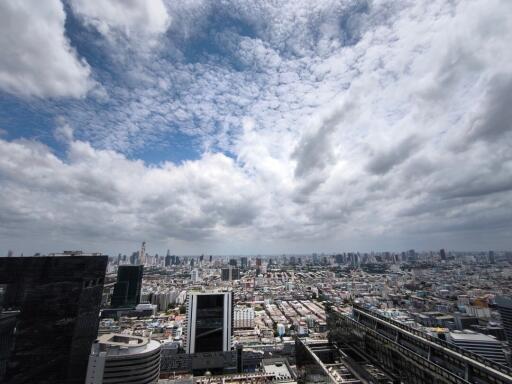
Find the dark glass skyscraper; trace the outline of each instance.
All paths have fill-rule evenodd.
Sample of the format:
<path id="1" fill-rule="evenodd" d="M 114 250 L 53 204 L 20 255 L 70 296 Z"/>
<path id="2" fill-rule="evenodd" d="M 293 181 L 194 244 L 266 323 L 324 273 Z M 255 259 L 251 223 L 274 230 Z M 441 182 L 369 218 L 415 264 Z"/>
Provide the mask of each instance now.
<path id="1" fill-rule="evenodd" d="M 97 336 L 98 318 L 108 256 L 89 256 L 16 257 L 0 258 L 0 279 L 1 301 L 0 326 L 3 367 L 0 371 L 0 381 L 4 384 L 83 384 L 85 381 L 88 357 L 91 346 Z M 11 347 L 7 351 L 2 348 L 8 345 Z"/>
<path id="2" fill-rule="evenodd" d="M 118 267 L 117 280 L 114 289 L 111 301 L 111 306 L 115 308 L 119 308 L 134 307 L 140 303 L 140 299 L 142 283 L 143 269 L 143 265 L 123 265 Z"/>
<path id="3" fill-rule="evenodd" d="M 232 323 L 233 313 L 232 296 L 232 292 L 207 293 L 193 292 L 188 296 L 187 319 L 187 334 L 186 347 L 187 353 L 220 352 L 231 351 Z"/>
<path id="4" fill-rule="evenodd" d="M 512 345 L 512 298 L 508 297 L 500 296 L 496 296 L 495 303 L 500 315 L 505 333 L 506 338 L 509 344 Z"/>

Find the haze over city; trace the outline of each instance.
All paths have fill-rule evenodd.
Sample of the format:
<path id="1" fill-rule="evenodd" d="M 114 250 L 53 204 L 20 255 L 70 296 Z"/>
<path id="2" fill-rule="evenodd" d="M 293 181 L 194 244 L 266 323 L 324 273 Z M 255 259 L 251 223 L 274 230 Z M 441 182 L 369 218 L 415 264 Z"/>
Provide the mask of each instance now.
<path id="1" fill-rule="evenodd" d="M 269 254 L 348 251 L 398 251 L 410 249 L 505 250 L 512 248 L 512 49 L 512 2 L 507 0 L 451 1 L 444 0 L 418 1 L 179 1 L 26 0 L 0 2 L 0 253 L 30 254 L 65 249 L 82 249 L 113 254 L 133 252 L 145 240 L 151 253 L 171 251 L 177 254 Z"/>

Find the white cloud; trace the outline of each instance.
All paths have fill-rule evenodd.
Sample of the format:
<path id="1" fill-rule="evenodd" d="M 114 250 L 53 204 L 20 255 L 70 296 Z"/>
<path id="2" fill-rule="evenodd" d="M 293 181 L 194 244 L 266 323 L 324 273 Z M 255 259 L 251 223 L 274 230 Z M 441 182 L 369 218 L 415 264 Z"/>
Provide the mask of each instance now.
<path id="1" fill-rule="evenodd" d="M 158 239 L 159 243 L 175 240 L 189 240 L 202 241 L 220 236 L 226 236 L 250 226 L 258 214 L 260 198 L 263 192 L 237 167 L 233 160 L 221 154 L 204 154 L 200 160 L 186 162 L 179 166 L 167 162 L 157 167 L 147 167 L 143 162 L 129 159 L 112 151 L 95 150 L 86 142 L 70 141 L 65 162 L 59 159 L 46 147 L 36 142 L 25 141 L 9 142 L 0 140 L 0 172 L 2 200 L 0 204 L 0 214 L 3 224 L 0 233 L 0 238 L 6 241 L 23 226 L 25 234 L 65 242 L 75 238 L 78 243 L 108 241 L 115 239 L 136 239 L 141 236 L 149 240 Z"/>
<path id="2" fill-rule="evenodd" d="M 46 1 L 30 0 L 25 1 L 8 0 L 0 2 L 0 89 L 9 93 L 21 96 L 54 97 L 83 97 L 93 84 L 90 78 L 90 67 L 84 60 L 79 58 L 65 35 L 65 29 L 64 25 L 66 16 L 60 0 L 50 0 Z"/>
<path id="3" fill-rule="evenodd" d="M 159 0 L 142 1 L 134 0 L 71 0 L 71 5 L 74 13 L 82 18 L 86 24 L 91 25 L 106 37 L 115 40 L 120 34 L 129 39 L 135 38 L 144 40 L 139 40 L 139 44 L 147 44 L 152 42 L 152 38 L 166 31 L 171 21 L 170 16 L 163 1 Z"/>
<path id="4" fill-rule="evenodd" d="M 0 207 L 5 233 L 15 233 L 18 223 L 46 236 L 51 229 L 59 239 L 147 240 L 182 244 L 185 251 L 214 240 L 224 241 L 220 252 L 238 250 L 248 252 L 331 250 L 359 247 L 363 249 L 464 247 L 495 248 L 511 246 L 512 170 L 510 111 L 511 77 L 512 3 L 505 1 L 436 1 L 415 3 L 377 1 L 355 9 L 352 1 L 290 2 L 278 7 L 262 3 L 204 3 L 181 7 L 178 1 L 170 5 L 173 18 L 168 45 L 177 59 L 162 58 L 121 68 L 136 80 L 132 88 L 115 85 L 109 87 L 109 101 L 99 110 L 77 102 L 65 115 L 81 141 L 73 140 L 69 131 L 62 131 L 70 145 L 66 159 L 60 160 L 43 147 L 30 142 L 1 142 L 0 174 L 6 194 L 13 203 Z M 199 144 L 200 159 L 177 165 L 167 163 L 151 166 L 124 156 L 140 149 L 152 149 L 177 132 L 195 139 Z M 237 19 L 250 33 L 240 33 L 241 28 L 214 29 L 210 42 L 220 43 L 220 53 L 188 58 L 183 45 L 205 37 L 213 13 Z M 216 153 L 222 150 L 234 157 Z"/>

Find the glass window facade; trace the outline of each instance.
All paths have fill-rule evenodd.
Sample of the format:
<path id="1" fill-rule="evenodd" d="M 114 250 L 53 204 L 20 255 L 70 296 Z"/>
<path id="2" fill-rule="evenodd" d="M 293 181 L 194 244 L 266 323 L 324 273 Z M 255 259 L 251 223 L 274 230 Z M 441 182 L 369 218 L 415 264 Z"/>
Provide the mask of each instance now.
<path id="1" fill-rule="evenodd" d="M 224 309 L 224 295 L 197 295 L 197 302 L 196 328 L 195 347 L 195 353 L 206 352 L 223 351 L 223 331 Z"/>

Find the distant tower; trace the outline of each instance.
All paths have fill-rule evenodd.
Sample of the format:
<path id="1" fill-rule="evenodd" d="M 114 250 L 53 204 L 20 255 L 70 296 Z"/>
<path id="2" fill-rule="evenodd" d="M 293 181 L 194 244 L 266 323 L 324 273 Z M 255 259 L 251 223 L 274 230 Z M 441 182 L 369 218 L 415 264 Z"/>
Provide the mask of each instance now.
<path id="1" fill-rule="evenodd" d="M 141 289 L 142 285 L 143 269 L 143 265 L 122 265 L 118 267 L 117 280 L 115 284 L 111 302 L 112 308 L 121 308 L 128 307 L 132 308 L 140 303 Z"/>
<path id="2" fill-rule="evenodd" d="M 442 249 L 441 248 L 440 253 L 441 260 L 446 260 L 446 254 L 444 249 Z"/>
<path id="3" fill-rule="evenodd" d="M 146 265 L 146 254 L 145 247 L 146 243 L 147 242 L 143 241 L 141 247 L 139 255 L 139 261 L 142 265 Z"/>

